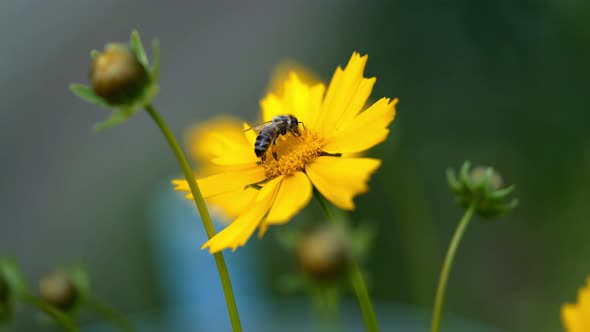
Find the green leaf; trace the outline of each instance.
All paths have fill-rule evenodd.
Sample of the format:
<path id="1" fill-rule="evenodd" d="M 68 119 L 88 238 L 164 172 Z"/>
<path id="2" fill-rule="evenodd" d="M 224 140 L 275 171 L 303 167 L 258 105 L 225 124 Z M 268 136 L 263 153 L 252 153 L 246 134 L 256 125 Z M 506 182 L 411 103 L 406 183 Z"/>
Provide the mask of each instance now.
<path id="1" fill-rule="evenodd" d="M 152 42 L 153 61 L 152 70 L 152 76 L 153 82 L 158 82 L 159 78 L 160 70 L 160 44 L 158 39 L 154 39 Z"/>
<path id="2" fill-rule="evenodd" d="M 457 192 L 461 190 L 461 185 L 457 179 L 455 175 L 455 173 L 453 169 L 449 168 L 446 171 L 447 181 L 452 191 Z"/>
<path id="3" fill-rule="evenodd" d="M 100 53 L 102 53 L 97 50 L 91 50 L 90 54 L 92 59 L 96 59 L 100 54 Z"/>
<path id="4" fill-rule="evenodd" d="M 126 113 L 125 111 L 118 109 L 114 110 L 113 109 L 111 116 L 105 120 L 96 124 L 95 124 L 94 128 L 93 128 L 95 132 L 99 132 L 104 130 L 109 129 L 122 123 L 128 119 L 127 111 Z"/>
<path id="5" fill-rule="evenodd" d="M 11 292 L 14 296 L 18 297 L 28 292 L 28 287 L 24 277 L 21 272 L 15 261 L 8 259 L 4 258 L 0 258 L 0 275 L 6 282 L 9 285 Z"/>
<path id="6" fill-rule="evenodd" d="M 149 64 L 147 56 L 144 48 L 139 34 L 137 30 L 134 30 L 131 35 L 130 43 L 132 50 L 139 61 L 139 62 L 143 64 L 145 68 L 149 68 Z"/>
<path id="7" fill-rule="evenodd" d="M 96 95 L 92 89 L 88 86 L 82 84 L 74 83 L 69 86 L 70 91 L 80 98 L 92 104 L 107 108 L 111 108 L 110 107 L 107 102 L 99 96 Z"/>

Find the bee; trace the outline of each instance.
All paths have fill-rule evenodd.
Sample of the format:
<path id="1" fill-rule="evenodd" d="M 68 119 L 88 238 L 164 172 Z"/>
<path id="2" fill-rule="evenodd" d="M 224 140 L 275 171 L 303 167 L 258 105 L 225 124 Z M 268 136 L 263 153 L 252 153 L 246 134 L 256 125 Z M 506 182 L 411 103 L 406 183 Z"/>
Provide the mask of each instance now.
<path id="1" fill-rule="evenodd" d="M 254 146 L 254 151 L 257 157 L 261 158 L 263 162 L 266 160 L 266 153 L 270 147 L 275 145 L 277 140 L 280 135 L 286 135 L 289 131 L 295 136 L 300 136 L 299 128 L 299 124 L 304 122 L 299 122 L 295 116 L 288 114 L 286 115 L 278 115 L 273 117 L 271 121 L 266 122 L 248 129 L 248 130 L 252 129 L 258 132 Z M 278 160 L 276 152 L 272 151 L 272 154 L 275 160 Z"/>

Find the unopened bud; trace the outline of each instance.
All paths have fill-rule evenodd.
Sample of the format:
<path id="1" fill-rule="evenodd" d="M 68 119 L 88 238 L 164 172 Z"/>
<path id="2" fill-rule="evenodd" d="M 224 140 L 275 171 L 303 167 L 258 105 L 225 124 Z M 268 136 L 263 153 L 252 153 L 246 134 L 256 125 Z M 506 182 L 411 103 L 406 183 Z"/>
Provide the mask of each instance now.
<path id="1" fill-rule="evenodd" d="M 319 281 L 327 281 L 336 279 L 346 271 L 350 258 L 349 248 L 343 235 L 332 227 L 324 226 L 315 229 L 301 238 L 296 251 L 297 261 L 300 267 L 306 274 Z"/>
<path id="2" fill-rule="evenodd" d="M 55 272 L 48 274 L 41 279 L 39 283 L 41 297 L 48 303 L 63 311 L 68 311 L 77 305 L 79 297 L 79 293 L 74 283 L 66 273 L 62 272 Z"/>
<path id="3" fill-rule="evenodd" d="M 95 57 L 91 67 L 90 77 L 92 88 L 96 95 L 101 97 L 112 105 L 119 105 L 133 102 L 133 101 L 144 93 L 144 89 L 149 85 L 150 78 L 146 69 L 139 61 L 134 53 L 124 46 L 115 44 L 109 46 L 106 50 Z"/>
<path id="4" fill-rule="evenodd" d="M 503 184 L 502 178 L 499 173 L 498 173 L 493 169 L 488 167 L 480 166 L 476 166 L 471 172 L 471 178 L 474 185 L 482 185 L 484 181 L 487 181 L 487 185 L 489 189 L 493 191 L 501 188 Z M 488 171 L 490 172 L 488 175 Z"/>
<path id="5" fill-rule="evenodd" d="M 490 167 L 485 167 L 479 166 L 470 171 L 470 162 L 465 162 L 457 176 L 453 170 L 447 170 L 447 177 L 449 185 L 458 203 L 465 208 L 474 205 L 476 213 L 483 217 L 493 217 L 505 214 L 517 206 L 519 200 L 515 199 L 508 200 L 508 196 L 514 191 L 515 187 L 513 186 L 504 187 L 501 175 Z"/>

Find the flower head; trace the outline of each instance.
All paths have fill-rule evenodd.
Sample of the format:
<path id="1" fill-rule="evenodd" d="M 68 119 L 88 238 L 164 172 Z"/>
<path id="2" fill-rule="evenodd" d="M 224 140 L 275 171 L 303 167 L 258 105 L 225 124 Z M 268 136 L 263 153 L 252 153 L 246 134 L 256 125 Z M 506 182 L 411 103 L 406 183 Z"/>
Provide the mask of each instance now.
<path id="1" fill-rule="evenodd" d="M 357 157 L 358 153 L 365 151 L 385 140 L 389 132 L 388 127 L 394 118 L 397 99 L 382 98 L 367 108 L 366 104 L 376 79 L 362 77 L 367 58 L 354 52 L 345 68 L 337 68 L 327 89 L 322 83 L 308 83 L 301 80 L 299 73 L 291 72 L 283 82 L 280 94 L 270 93 L 261 101 L 263 128 L 233 120 L 216 120 L 200 126 L 191 133 L 191 151 L 194 157 L 204 162 L 203 172 L 211 175 L 198 180 L 198 184 L 209 205 L 218 208 L 228 216 L 235 219 L 229 226 L 203 245 L 213 253 L 228 248 L 234 249 L 245 244 L 257 227 L 262 237 L 269 225 L 285 224 L 310 201 L 314 187 L 333 204 L 343 209 L 352 210 L 355 206 L 353 200 L 355 196 L 368 190 L 367 182 L 370 176 L 382 163 L 377 159 Z M 189 192 L 186 180 L 174 180 L 175 189 Z M 277 122 L 280 116 L 294 118 L 298 122 Z M 263 150 L 260 159 L 255 152 L 255 147 Z"/>
<path id="2" fill-rule="evenodd" d="M 590 277 L 588 277 L 586 286 L 580 289 L 578 293 L 577 304 L 564 304 L 561 309 L 562 322 L 567 332 L 583 332 L 590 331 Z"/>

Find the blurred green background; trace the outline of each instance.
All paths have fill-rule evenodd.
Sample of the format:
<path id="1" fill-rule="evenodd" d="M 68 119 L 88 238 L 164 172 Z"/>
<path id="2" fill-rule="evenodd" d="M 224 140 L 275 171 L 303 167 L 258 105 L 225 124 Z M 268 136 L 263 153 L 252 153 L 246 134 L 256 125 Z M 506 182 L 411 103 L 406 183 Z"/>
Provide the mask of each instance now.
<path id="1" fill-rule="evenodd" d="M 458 167 L 465 160 L 496 166 L 507 182 L 516 184 L 521 204 L 512 214 L 497 220 L 475 220 L 462 243 L 448 288 L 446 310 L 506 331 L 560 331 L 559 309 L 563 302 L 572 301 L 590 271 L 590 204 L 590 146 L 588 96 L 590 81 L 590 4 L 583 1 L 332 1 L 171 2 L 145 1 L 5 1 L 0 2 L 0 148 L 2 152 L 0 198 L 0 253 L 16 257 L 32 282 L 58 262 L 85 263 L 93 278 L 96 293 L 127 313 L 159 311 L 164 305 L 162 286 L 149 211 L 154 193 L 164 190 L 160 184 L 178 176 L 178 167 L 156 128 L 144 114 L 108 132 L 92 134 L 92 124 L 106 117 L 106 112 L 75 98 L 66 87 L 71 82 L 86 82 L 90 51 L 112 41 L 126 41 L 132 28 L 137 28 L 146 41 L 158 36 L 162 45 L 161 93 L 155 102 L 175 133 L 180 134 L 192 124 L 218 114 L 232 114 L 253 121 L 274 66 L 286 58 L 298 61 L 328 80 L 337 65 L 344 65 L 354 50 L 370 56 L 365 75 L 378 77 L 372 97 L 390 96 L 401 99 L 390 139 L 370 153 L 385 162 L 371 182 L 371 192 L 358 198 L 355 219 L 372 218 L 379 231 L 366 269 L 371 272 L 374 298 L 381 303 L 401 303 L 430 311 L 443 254 L 462 211 L 456 206 L 446 186 L 444 171 L 449 166 Z M 248 243 L 256 249 L 226 254 L 257 260 L 267 283 L 248 291 L 253 295 L 272 293 L 275 278 L 294 269 L 285 252 L 276 250 L 276 228 L 259 243 L 254 238 Z M 194 241 L 195 257 L 208 257 Z"/>

